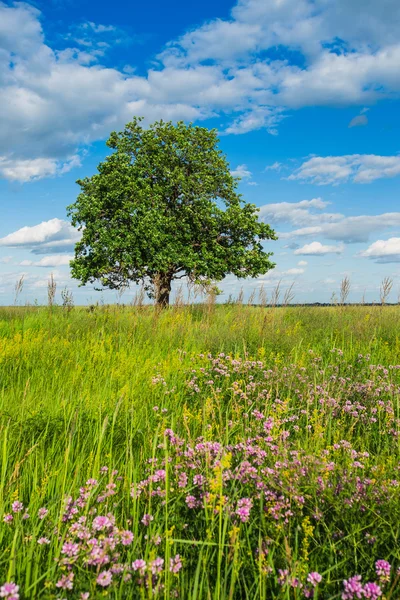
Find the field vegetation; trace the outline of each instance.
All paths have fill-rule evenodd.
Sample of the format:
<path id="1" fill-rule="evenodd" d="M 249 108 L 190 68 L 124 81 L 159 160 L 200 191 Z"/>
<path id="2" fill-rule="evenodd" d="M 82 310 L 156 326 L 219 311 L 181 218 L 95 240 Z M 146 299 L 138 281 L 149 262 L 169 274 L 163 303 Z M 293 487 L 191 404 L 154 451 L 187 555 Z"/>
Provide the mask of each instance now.
<path id="1" fill-rule="evenodd" d="M 6 598 L 180 598 L 185 600 L 328 599 L 384 598 L 394 600 L 400 598 L 400 435 L 400 310 L 397 306 L 275 307 L 255 307 L 236 303 L 221 305 L 211 302 L 188 306 L 178 304 L 162 311 L 150 306 L 74 306 L 14 307 L 0 308 L 0 596 Z"/>

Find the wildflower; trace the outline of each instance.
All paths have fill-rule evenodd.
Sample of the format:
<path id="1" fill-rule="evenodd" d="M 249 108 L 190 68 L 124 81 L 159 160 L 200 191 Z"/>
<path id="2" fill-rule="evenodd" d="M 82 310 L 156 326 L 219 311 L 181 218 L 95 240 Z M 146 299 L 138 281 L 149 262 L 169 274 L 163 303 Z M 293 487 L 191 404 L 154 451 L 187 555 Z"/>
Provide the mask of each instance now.
<path id="1" fill-rule="evenodd" d="M 18 600 L 19 598 L 19 586 L 14 583 L 15 582 L 4 583 L 0 588 L 0 597 L 2 598 L 6 598 L 10 600 Z"/>
<path id="2" fill-rule="evenodd" d="M 90 595 L 89 592 L 81 592 L 80 596 L 80 600 L 88 600 Z"/>
<path id="3" fill-rule="evenodd" d="M 90 478 L 90 479 L 86 481 L 86 485 L 92 487 L 96 486 L 97 484 L 98 486 L 98 481 L 96 479 L 92 478 Z"/>
<path id="4" fill-rule="evenodd" d="M 249 520 L 250 512 L 250 511 L 252 507 L 252 500 L 249 498 L 243 498 L 238 501 L 237 508 L 235 512 L 239 517 L 242 522 L 246 522 Z"/>
<path id="5" fill-rule="evenodd" d="M 195 497 L 191 495 L 188 495 L 185 500 L 186 503 L 189 508 L 195 508 L 197 503 Z"/>
<path id="6" fill-rule="evenodd" d="M 108 471 L 108 467 L 106 466 L 104 466 L 100 468 L 100 472 L 103 473 L 107 473 Z"/>
<path id="7" fill-rule="evenodd" d="M 77 555 L 79 552 L 79 545 L 80 544 L 67 542 L 63 544 L 62 548 L 61 553 L 69 557 L 73 557 Z"/>
<path id="8" fill-rule="evenodd" d="M 376 600 L 379 598 L 378 597 L 382 596 L 382 591 L 380 587 L 380 586 L 375 583 L 371 582 L 369 582 L 364 585 L 363 590 L 364 597 L 372 600 Z"/>
<path id="9" fill-rule="evenodd" d="M 138 571 L 142 574 L 143 574 L 146 568 L 146 562 L 142 559 L 136 559 L 132 564 L 132 568 L 134 571 Z"/>
<path id="10" fill-rule="evenodd" d="M 75 573 L 71 572 L 66 575 L 63 575 L 60 580 L 56 583 L 56 587 L 67 590 L 72 590 L 73 588 L 73 584 L 74 574 Z"/>
<path id="11" fill-rule="evenodd" d="M 122 545 L 127 546 L 131 544 L 133 542 L 134 536 L 132 532 L 128 530 L 126 530 L 121 532 L 121 541 Z"/>
<path id="12" fill-rule="evenodd" d="M 12 512 L 17 513 L 21 512 L 24 508 L 23 503 L 19 501 L 14 501 L 12 505 Z"/>
<path id="13" fill-rule="evenodd" d="M 38 510 L 38 517 L 41 521 L 42 520 L 46 517 L 48 513 L 48 509 L 47 509 L 44 507 L 43 507 Z"/>
<path id="14" fill-rule="evenodd" d="M 391 567 L 390 563 L 384 560 L 378 560 L 375 564 L 375 569 L 378 576 L 381 581 L 385 581 L 385 582 L 389 581 L 390 577 Z"/>
<path id="15" fill-rule="evenodd" d="M 322 581 L 322 576 L 317 572 L 310 572 L 307 578 L 307 582 L 311 584 L 314 588 L 315 587 Z"/>
<path id="16" fill-rule="evenodd" d="M 27 512 L 25 512 L 22 517 L 24 519 L 22 520 L 27 520 L 30 516 Z"/>
<path id="17" fill-rule="evenodd" d="M 178 487 L 181 488 L 182 488 L 186 487 L 188 480 L 187 474 L 183 472 L 179 474 Z"/>
<path id="18" fill-rule="evenodd" d="M 155 520 L 154 519 L 154 517 L 152 515 L 148 514 L 144 514 L 143 519 L 142 517 L 141 521 L 145 526 L 149 526 L 151 521 Z"/>
<path id="19" fill-rule="evenodd" d="M 49 539 L 45 537 L 42 537 L 38 539 L 37 542 L 39 545 L 46 545 L 50 544 L 50 540 Z"/>
<path id="20" fill-rule="evenodd" d="M 163 568 L 164 561 L 162 558 L 158 557 L 156 559 L 151 562 L 151 570 L 153 574 L 156 574 L 161 572 Z"/>
<path id="21" fill-rule="evenodd" d="M 175 557 L 170 559 L 170 571 L 173 573 L 178 573 L 182 567 L 181 557 L 178 553 Z"/>
<path id="22" fill-rule="evenodd" d="M 93 521 L 93 522 L 92 526 L 95 531 L 101 531 L 112 526 L 112 524 L 109 518 L 105 516 L 97 516 Z"/>
<path id="23" fill-rule="evenodd" d="M 6 514 L 5 516 L 4 514 L 3 521 L 6 523 L 10 523 L 12 522 L 14 518 L 12 514 Z"/>
<path id="24" fill-rule="evenodd" d="M 96 580 L 97 584 L 103 587 L 106 587 L 110 585 L 112 581 L 112 573 L 109 571 L 102 571 L 98 576 Z"/>
<path id="25" fill-rule="evenodd" d="M 351 600 L 358 599 L 362 598 L 363 588 L 361 582 L 361 575 L 356 575 L 346 580 L 343 581 L 344 590 L 341 596 L 342 600 Z"/>

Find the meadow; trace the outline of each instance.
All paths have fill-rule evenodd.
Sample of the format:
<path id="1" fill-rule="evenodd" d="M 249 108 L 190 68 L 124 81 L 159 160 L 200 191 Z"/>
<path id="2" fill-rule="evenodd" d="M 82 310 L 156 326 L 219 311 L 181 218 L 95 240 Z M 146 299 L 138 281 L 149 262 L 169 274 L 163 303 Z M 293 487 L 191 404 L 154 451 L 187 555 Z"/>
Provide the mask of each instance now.
<path id="1" fill-rule="evenodd" d="M 0 597 L 12 600 L 27 598 L 87 599 L 92 598 L 180 598 L 185 600 L 360 599 L 400 599 L 400 308 L 396 306 L 261 307 L 207 303 L 158 311 L 151 306 L 43 307 L 0 307 Z"/>

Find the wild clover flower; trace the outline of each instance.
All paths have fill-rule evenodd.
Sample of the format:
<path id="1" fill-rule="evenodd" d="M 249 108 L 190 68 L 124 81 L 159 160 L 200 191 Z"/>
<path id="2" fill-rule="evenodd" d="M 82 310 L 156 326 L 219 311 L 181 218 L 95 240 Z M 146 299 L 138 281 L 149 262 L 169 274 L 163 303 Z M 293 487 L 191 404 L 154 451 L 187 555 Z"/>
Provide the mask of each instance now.
<path id="1" fill-rule="evenodd" d="M 373 600 L 377 600 L 381 595 L 382 597 L 382 591 L 380 587 L 380 586 L 373 582 L 369 582 L 364 585 L 363 590 L 364 597 Z"/>
<path id="2" fill-rule="evenodd" d="M 311 584 L 314 588 L 315 587 L 322 581 L 322 576 L 317 572 L 311 572 L 307 577 L 307 582 Z"/>
<path id="3" fill-rule="evenodd" d="M 143 519 L 142 517 L 141 521 L 145 526 L 149 526 L 151 521 L 155 520 L 154 519 L 154 517 L 152 515 L 148 514 L 144 514 Z"/>
<path id="4" fill-rule="evenodd" d="M 378 560 L 375 564 L 375 570 L 381 582 L 385 581 L 386 582 L 390 580 L 391 567 L 390 563 L 384 560 Z"/>
<path id="5" fill-rule="evenodd" d="M 341 596 L 342 600 L 352 600 L 362 598 L 363 588 L 361 582 L 361 575 L 356 575 L 346 580 L 344 580 L 343 583 L 344 590 Z"/>
<path id="6" fill-rule="evenodd" d="M 134 536 L 132 532 L 128 530 L 125 530 L 120 533 L 122 545 L 127 546 L 131 544 L 133 542 Z"/>
<path id="7" fill-rule="evenodd" d="M 175 557 L 170 559 L 170 571 L 173 573 L 178 573 L 182 567 L 181 557 L 178 553 Z"/>
<path id="8" fill-rule="evenodd" d="M 13 582 L 3 584 L 0 588 L 0 597 L 3 598 L 7 598 L 7 600 L 18 600 L 19 598 L 19 586 L 17 585 Z"/>
<path id="9" fill-rule="evenodd" d="M 12 512 L 17 513 L 21 512 L 24 508 L 23 503 L 19 501 L 14 501 L 12 504 L 11 509 L 12 507 Z"/>
<path id="10" fill-rule="evenodd" d="M 63 575 L 60 579 L 56 584 L 56 587 L 67 590 L 72 590 L 73 588 L 74 573 L 72 572 L 71 572 L 66 575 Z"/>
<path id="11" fill-rule="evenodd" d="M 48 513 L 48 509 L 44 507 L 43 507 L 38 510 L 38 517 L 41 521 L 42 520 L 46 517 Z"/>
<path id="12" fill-rule="evenodd" d="M 109 571 L 102 571 L 98 576 L 96 580 L 97 584 L 103 587 L 106 587 L 110 585 L 112 581 L 112 573 Z"/>

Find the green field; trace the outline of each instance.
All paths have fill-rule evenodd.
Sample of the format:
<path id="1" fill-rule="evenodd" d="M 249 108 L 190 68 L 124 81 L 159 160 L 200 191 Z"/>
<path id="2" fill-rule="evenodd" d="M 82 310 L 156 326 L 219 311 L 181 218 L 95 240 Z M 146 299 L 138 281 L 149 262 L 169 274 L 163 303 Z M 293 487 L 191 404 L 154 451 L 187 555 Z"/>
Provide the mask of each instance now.
<path id="1" fill-rule="evenodd" d="M 97 598 L 266 599 L 400 598 L 400 307 L 392 307 L 271 308 L 207 304 L 157 311 L 152 307 L 108 306 L 65 310 L 60 307 L 0 308 L 0 584 L 18 584 L 21 598 Z M 12 587 L 0 589 L 0 596 L 12 599 Z"/>

